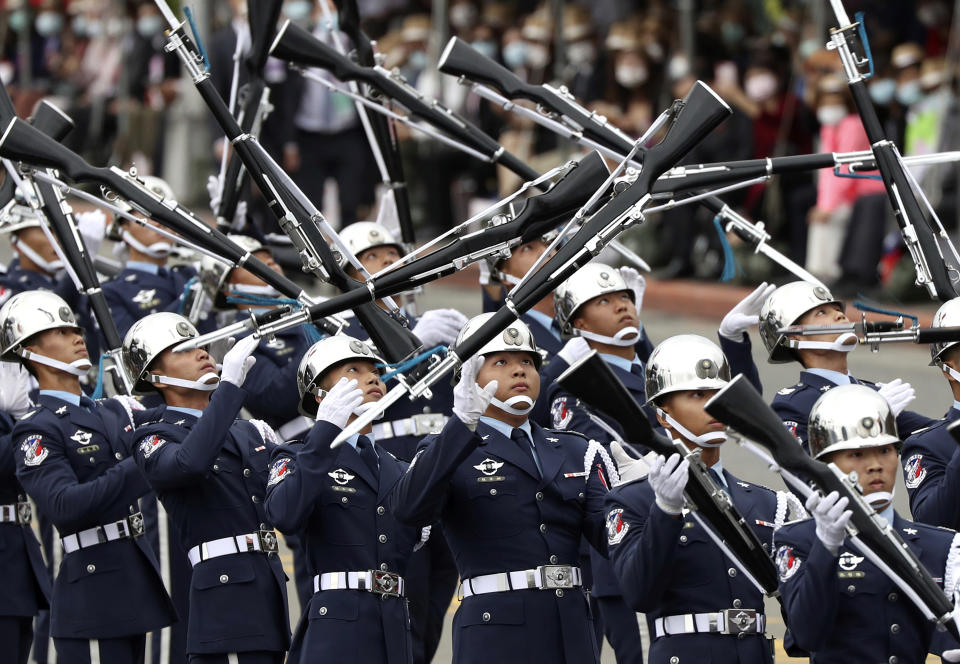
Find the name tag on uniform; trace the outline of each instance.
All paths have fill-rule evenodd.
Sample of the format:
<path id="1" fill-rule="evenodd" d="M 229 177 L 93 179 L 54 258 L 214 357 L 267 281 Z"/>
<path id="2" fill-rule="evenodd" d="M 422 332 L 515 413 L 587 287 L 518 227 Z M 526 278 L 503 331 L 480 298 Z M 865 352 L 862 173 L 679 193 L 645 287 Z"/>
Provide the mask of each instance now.
<path id="1" fill-rule="evenodd" d="M 506 478 L 503 476 L 494 475 L 490 476 L 481 476 L 477 477 L 477 481 L 481 483 L 491 482 L 495 482 L 504 481 Z"/>
<path id="2" fill-rule="evenodd" d="M 566 473 L 564 474 L 564 478 L 574 478 L 587 477 L 589 473 L 585 471 L 580 471 L 582 472 Z"/>
<path id="3" fill-rule="evenodd" d="M 356 493 L 357 490 L 353 487 L 347 486 L 331 485 L 330 488 L 336 492 L 351 493 Z"/>

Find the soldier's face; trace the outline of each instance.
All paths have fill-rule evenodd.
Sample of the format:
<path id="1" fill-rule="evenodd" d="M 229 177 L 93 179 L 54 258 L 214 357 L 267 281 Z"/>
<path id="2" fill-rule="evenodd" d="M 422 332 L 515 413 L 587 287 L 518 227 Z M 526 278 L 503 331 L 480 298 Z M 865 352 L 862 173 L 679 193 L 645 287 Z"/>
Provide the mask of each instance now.
<path id="1" fill-rule="evenodd" d="M 335 367 L 328 371 L 320 383 L 321 389 L 330 390 L 342 377 L 350 380 L 357 379 L 359 388 L 363 391 L 363 403 L 378 401 L 386 393 L 386 388 L 380 377 L 380 370 L 376 368 L 373 362 L 361 360 L 353 360 Z M 323 401 L 319 397 L 318 402 Z"/>
<path id="2" fill-rule="evenodd" d="M 832 325 L 850 322 L 839 305 L 834 303 L 819 305 L 806 313 L 798 319 L 797 324 L 804 325 Z M 829 334 L 805 336 L 801 339 L 809 341 L 833 341 L 839 337 L 841 333 L 831 333 Z"/>
<path id="3" fill-rule="evenodd" d="M 486 355 L 482 367 L 478 373 L 476 381 L 481 387 L 485 386 L 492 380 L 498 380 L 498 387 L 495 397 L 502 401 L 517 396 L 527 396 L 535 402 L 540 394 L 540 379 L 534 359 L 528 352 L 516 351 L 503 351 Z"/>
<path id="4" fill-rule="evenodd" d="M 893 444 L 887 444 L 882 446 L 849 450 L 841 450 L 829 455 L 829 461 L 835 463 L 840 470 L 847 474 L 856 471 L 865 496 L 879 491 L 892 492 L 899 469 L 899 456 Z"/>
<path id="5" fill-rule="evenodd" d="M 671 393 L 665 397 L 660 408 L 692 433 L 697 436 L 712 432 L 724 430 L 724 425 L 704 410 L 705 403 L 716 394 L 718 390 L 690 390 Z M 658 414 L 658 422 L 678 436 L 680 434 L 672 429 L 665 419 Z"/>
<path id="6" fill-rule="evenodd" d="M 580 307 L 573 325 L 578 329 L 607 336 L 613 336 L 623 328 L 632 326 L 639 327 L 639 321 L 636 308 L 628 291 L 620 291 L 595 297 L 590 300 Z"/>
<path id="7" fill-rule="evenodd" d="M 385 245 L 370 248 L 357 255 L 358 260 L 369 274 L 373 275 L 392 264 L 398 261 L 401 257 L 399 249 L 395 246 L 391 245 Z M 359 274 L 353 267 L 349 267 L 349 273 L 355 278 L 359 278 Z"/>
<path id="8" fill-rule="evenodd" d="M 142 244 L 148 247 L 155 243 L 167 241 L 169 240 L 155 229 L 160 226 L 151 220 L 146 220 L 146 225 L 143 225 L 129 221 L 125 223 L 123 229 L 129 232 L 132 237 Z"/>
<path id="9" fill-rule="evenodd" d="M 51 262 L 58 260 L 56 252 L 41 228 L 37 227 L 28 227 L 17 232 L 17 240 L 27 245 L 42 258 L 46 261 Z"/>
<path id="10" fill-rule="evenodd" d="M 536 240 L 523 244 L 512 250 L 511 256 L 503 261 L 501 265 L 501 271 L 519 279 L 523 277 L 546 250 L 548 245 L 541 240 Z"/>
<path id="11" fill-rule="evenodd" d="M 188 380 L 197 380 L 208 373 L 217 371 L 215 363 L 206 350 L 201 348 L 180 352 L 174 352 L 172 347 L 163 351 L 156 360 L 151 370 L 153 374 Z M 159 389 L 166 389 L 170 386 L 160 385 Z"/>
<path id="12" fill-rule="evenodd" d="M 266 283 L 261 278 L 242 268 L 231 270 L 229 280 L 229 284 L 255 285 L 260 286 Z M 272 255 L 269 251 L 262 250 L 253 252 L 253 256 L 262 262 L 273 271 L 279 274 L 284 274 L 282 268 L 274 259 Z"/>
<path id="13" fill-rule="evenodd" d="M 77 360 L 89 357 L 83 336 L 78 329 L 64 327 L 45 331 L 36 335 L 32 343 L 26 346 L 28 350 L 69 364 Z"/>

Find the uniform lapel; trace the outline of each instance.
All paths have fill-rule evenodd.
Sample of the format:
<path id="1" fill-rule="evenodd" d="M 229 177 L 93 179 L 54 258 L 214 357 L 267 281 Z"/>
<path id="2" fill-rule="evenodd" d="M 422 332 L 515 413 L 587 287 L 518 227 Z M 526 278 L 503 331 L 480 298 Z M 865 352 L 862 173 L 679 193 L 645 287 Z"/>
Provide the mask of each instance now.
<path id="1" fill-rule="evenodd" d="M 894 521 L 893 526 L 898 535 L 904 540 L 913 551 L 918 558 L 921 556 L 922 550 L 920 543 L 919 529 L 914 527 L 914 524 L 902 518 L 894 511 Z"/>
<path id="2" fill-rule="evenodd" d="M 111 437 L 107 435 L 106 427 L 102 420 L 95 414 L 86 410 L 80 406 L 76 406 L 61 399 L 47 395 L 41 395 L 40 400 L 41 404 L 53 411 L 58 415 L 62 417 L 69 417 L 70 421 L 79 428 L 99 432 L 109 439 Z"/>
<path id="3" fill-rule="evenodd" d="M 638 376 L 629 371 L 626 371 L 618 366 L 610 364 L 611 369 L 633 396 L 638 403 L 642 404 L 646 401 L 645 392 L 645 388 L 643 380 Z"/>
<path id="4" fill-rule="evenodd" d="M 380 472 L 377 496 L 377 503 L 382 502 L 393 486 L 403 473 L 400 464 L 394 457 L 381 447 L 375 446 L 377 452 L 379 457 L 379 466 Z"/>
<path id="5" fill-rule="evenodd" d="M 540 474 L 533 462 L 532 458 L 524 451 L 519 448 L 516 442 L 502 434 L 492 427 L 484 423 L 479 423 L 477 431 L 481 438 L 481 445 L 478 449 L 482 448 L 484 453 L 492 454 L 517 467 L 536 479 L 540 480 Z"/>
<path id="6" fill-rule="evenodd" d="M 559 471 L 565 458 L 560 449 L 559 439 L 544 431 L 539 425 L 532 423 L 530 428 L 533 432 L 536 450 L 543 473 L 541 485 L 549 484 Z"/>

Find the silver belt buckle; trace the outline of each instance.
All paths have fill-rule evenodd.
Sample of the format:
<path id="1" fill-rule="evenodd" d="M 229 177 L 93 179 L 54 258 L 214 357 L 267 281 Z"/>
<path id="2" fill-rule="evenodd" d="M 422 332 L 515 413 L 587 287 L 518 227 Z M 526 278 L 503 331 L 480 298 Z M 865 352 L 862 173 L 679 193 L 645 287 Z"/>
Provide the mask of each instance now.
<path id="1" fill-rule="evenodd" d="M 266 553 L 277 553 L 279 549 L 277 536 L 274 530 L 259 530 L 259 535 L 261 550 Z"/>
<path id="2" fill-rule="evenodd" d="M 573 567 L 566 565 L 545 565 L 537 568 L 543 589 L 567 589 L 574 588 Z"/>
<path id="3" fill-rule="evenodd" d="M 446 416 L 441 413 L 424 413 L 420 414 L 416 414 L 412 416 L 414 433 L 412 435 L 421 436 L 426 435 L 434 432 L 442 428 L 446 421 Z"/>
<path id="4" fill-rule="evenodd" d="M 130 515 L 125 519 L 127 526 L 127 535 L 132 538 L 138 537 L 144 534 L 145 528 L 142 512 L 137 512 Z"/>
<path id="5" fill-rule="evenodd" d="M 752 609 L 725 609 L 721 611 L 723 618 L 723 622 L 721 633 L 735 635 L 743 633 L 758 633 L 758 626 L 757 611 Z"/>
<path id="6" fill-rule="evenodd" d="M 26 501 L 16 503 L 17 517 L 17 522 L 21 525 L 30 525 L 32 518 L 32 507 L 30 503 Z"/>
<path id="7" fill-rule="evenodd" d="M 380 570 L 369 570 L 374 586 L 368 589 L 371 593 L 387 596 L 392 596 L 399 597 L 400 590 L 399 586 L 400 578 L 399 574 Z"/>

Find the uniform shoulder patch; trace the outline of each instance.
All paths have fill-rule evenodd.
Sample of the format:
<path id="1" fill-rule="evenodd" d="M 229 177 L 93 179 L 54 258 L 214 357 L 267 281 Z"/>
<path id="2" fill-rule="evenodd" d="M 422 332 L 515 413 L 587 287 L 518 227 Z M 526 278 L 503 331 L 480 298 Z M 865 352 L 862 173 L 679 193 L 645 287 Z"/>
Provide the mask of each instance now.
<path id="1" fill-rule="evenodd" d="M 294 472 L 290 467 L 291 457 L 281 456 L 274 460 L 270 466 L 267 487 L 280 483 Z"/>
<path id="2" fill-rule="evenodd" d="M 777 395 L 785 396 L 789 395 L 796 391 L 797 387 L 784 387 L 777 391 Z"/>
<path id="3" fill-rule="evenodd" d="M 913 454 L 905 460 L 903 468 L 905 485 L 909 489 L 914 489 L 918 488 L 925 478 L 927 474 L 927 470 L 923 464 L 923 454 Z"/>
<path id="4" fill-rule="evenodd" d="M 624 508 L 615 508 L 608 513 L 606 519 L 606 525 L 608 545 L 612 546 L 621 542 L 629 531 L 629 523 L 623 520 Z"/>
<path id="5" fill-rule="evenodd" d="M 157 435 L 150 435 L 141 440 L 138 448 L 144 459 L 148 458 L 161 447 L 169 441 L 166 440 Z"/>
<path id="6" fill-rule="evenodd" d="M 797 421 L 788 420 L 784 420 L 783 423 L 789 432 L 795 437 L 797 437 L 797 433 L 798 423 Z"/>
<path id="7" fill-rule="evenodd" d="M 50 451 L 42 444 L 42 434 L 31 434 L 24 439 L 20 444 L 20 449 L 24 456 L 24 464 L 27 466 L 39 466 L 47 457 Z"/>
<path id="8" fill-rule="evenodd" d="M 553 428 L 563 430 L 567 427 L 572 419 L 573 415 L 572 409 L 568 405 L 568 397 L 562 396 L 555 399 L 551 405 L 551 420 Z"/>
<path id="9" fill-rule="evenodd" d="M 779 547 L 775 556 L 775 562 L 781 582 L 785 582 L 797 573 L 802 563 L 801 559 L 795 554 L 793 547 L 785 545 Z"/>

